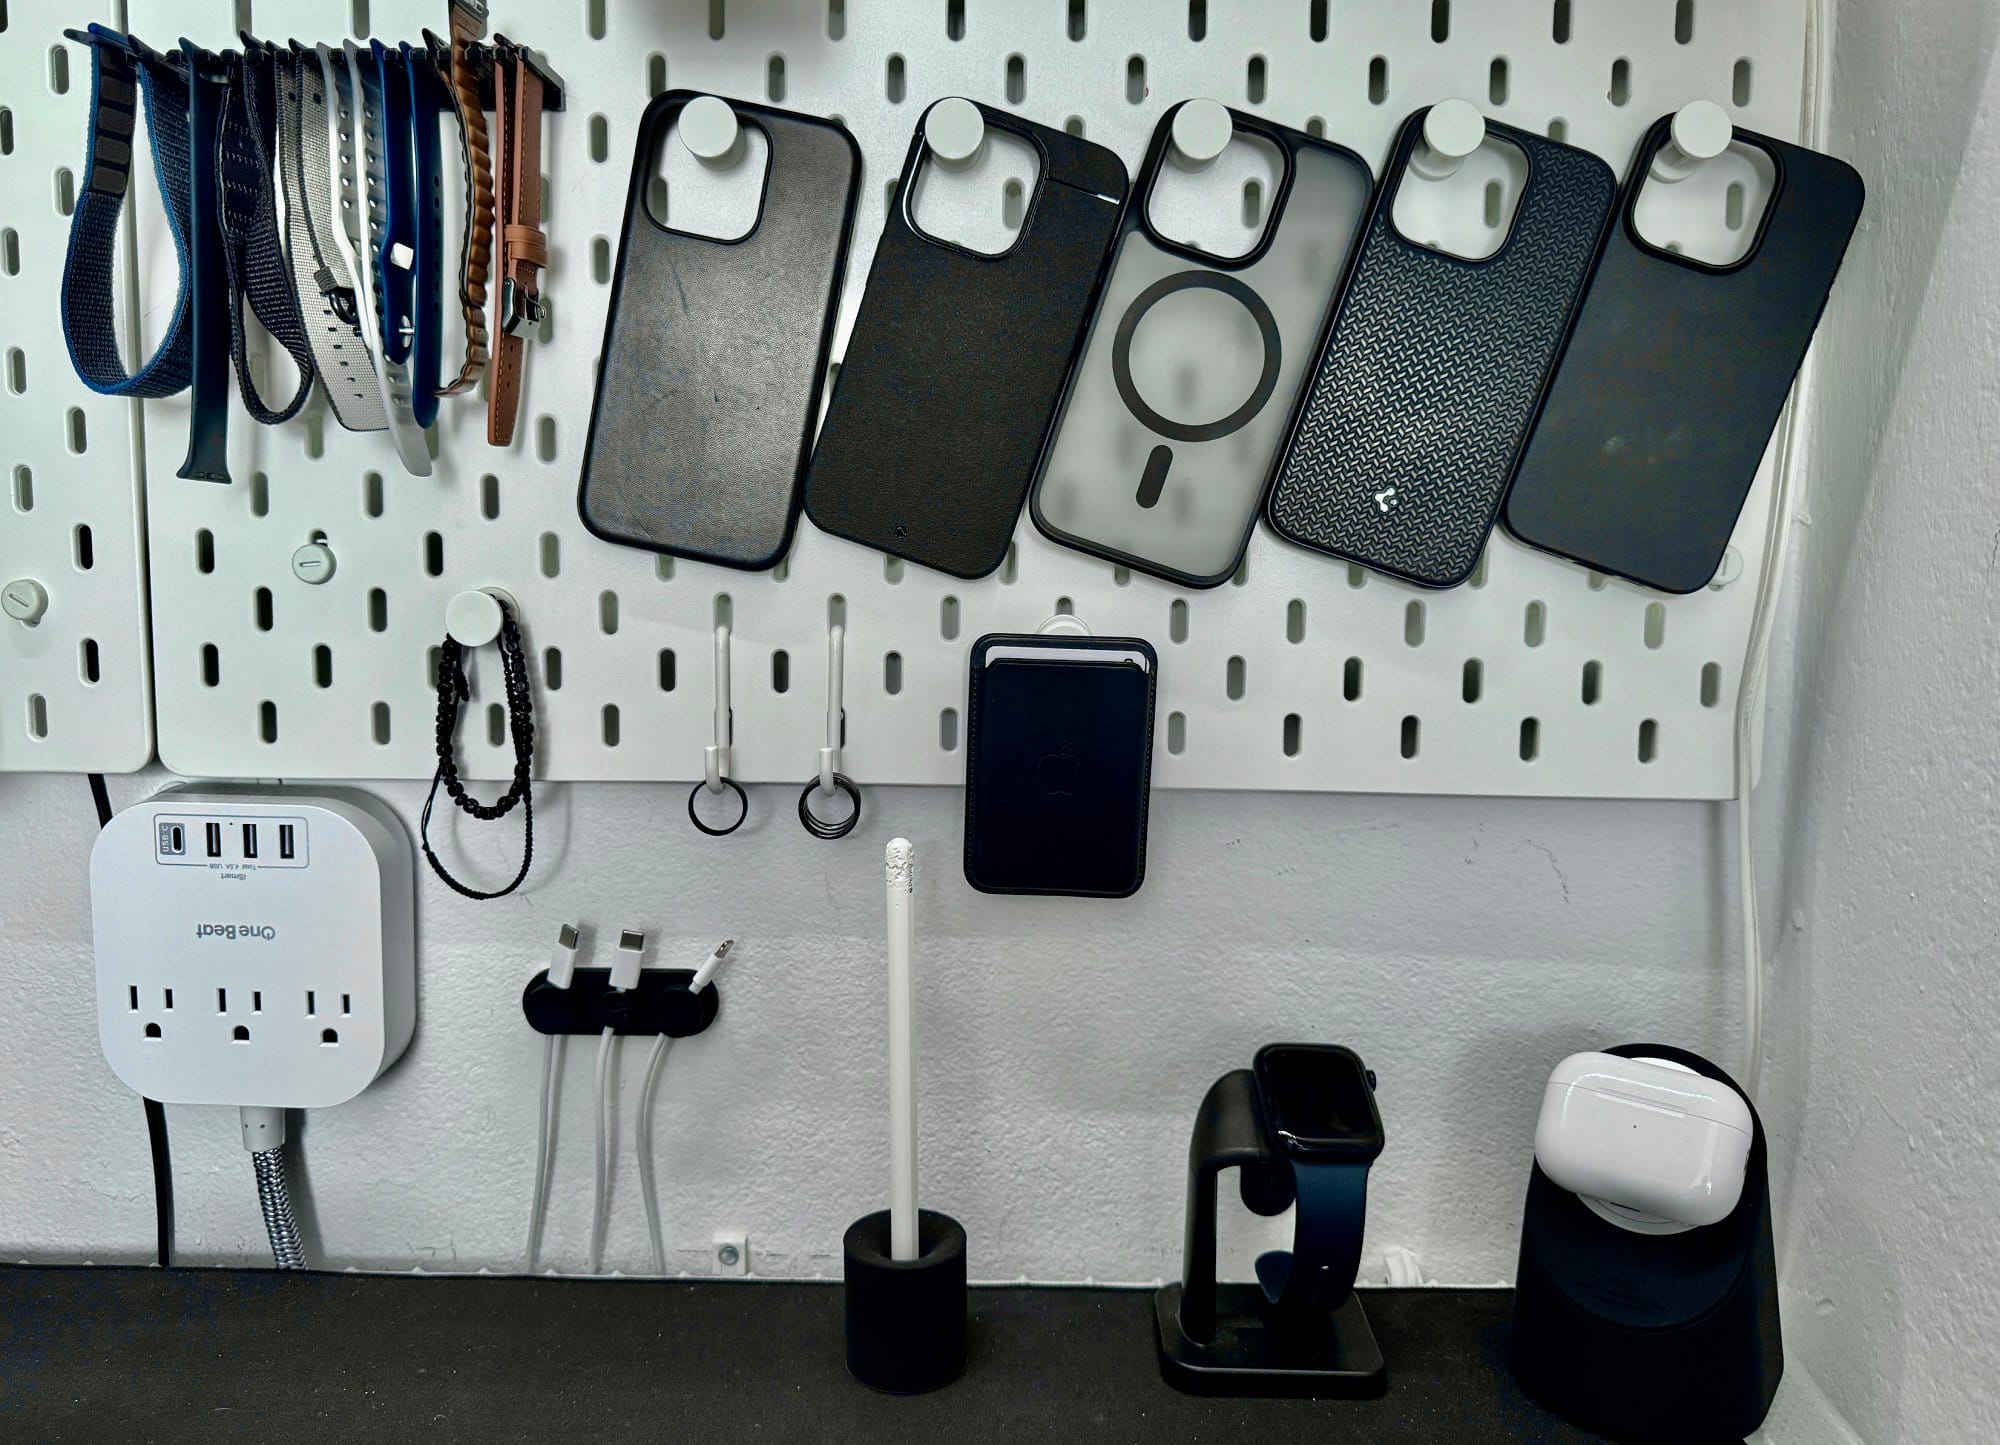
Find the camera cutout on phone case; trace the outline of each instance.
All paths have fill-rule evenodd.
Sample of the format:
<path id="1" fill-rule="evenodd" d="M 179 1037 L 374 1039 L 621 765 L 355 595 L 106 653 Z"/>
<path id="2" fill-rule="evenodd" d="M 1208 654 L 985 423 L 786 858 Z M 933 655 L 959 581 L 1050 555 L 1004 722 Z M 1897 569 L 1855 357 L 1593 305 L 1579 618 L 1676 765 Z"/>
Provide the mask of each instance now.
<path id="1" fill-rule="evenodd" d="M 725 243 L 742 240 L 755 230 L 760 218 L 769 168 L 769 141 L 760 126 L 741 118 L 740 154 L 725 168 L 716 168 L 698 159 L 683 142 L 679 116 L 663 132 L 654 159 L 653 174 L 646 193 L 646 211 L 657 224 L 672 230 Z"/>
<path id="2" fill-rule="evenodd" d="M 1703 161 L 1679 180 L 1663 180 L 1657 169 L 1648 172 L 1633 203 L 1632 222 L 1641 240 L 1651 247 L 1713 267 L 1730 267 L 1752 251 L 1776 192 L 1776 165 L 1770 153 L 1757 144 L 1737 138 L 1720 154 Z"/>
<path id="3" fill-rule="evenodd" d="M 1483 261 L 1499 251 L 1511 233 L 1528 174 L 1528 159 L 1517 144 L 1489 133 L 1450 175 L 1438 179 L 1422 174 L 1413 163 L 1405 166 L 1399 180 L 1391 219 L 1398 232 L 1413 243 L 1469 261 Z"/>
<path id="4" fill-rule="evenodd" d="M 984 255 L 1002 255 L 1011 249 L 1018 239 L 1040 176 L 1040 157 L 1031 142 L 989 124 L 981 151 L 966 167 L 955 169 L 939 165 L 928 151 L 921 155 L 912 183 L 906 215 L 914 229 L 925 238 Z"/>
<path id="5" fill-rule="evenodd" d="M 1275 213 L 1273 203 L 1284 174 L 1284 155 L 1268 138 L 1237 130 L 1219 156 L 1201 170 L 1191 170 L 1178 163 L 1171 150 L 1153 180 L 1146 213 L 1148 222 L 1160 236 L 1217 260 L 1234 261 L 1253 252 L 1262 241 Z"/>

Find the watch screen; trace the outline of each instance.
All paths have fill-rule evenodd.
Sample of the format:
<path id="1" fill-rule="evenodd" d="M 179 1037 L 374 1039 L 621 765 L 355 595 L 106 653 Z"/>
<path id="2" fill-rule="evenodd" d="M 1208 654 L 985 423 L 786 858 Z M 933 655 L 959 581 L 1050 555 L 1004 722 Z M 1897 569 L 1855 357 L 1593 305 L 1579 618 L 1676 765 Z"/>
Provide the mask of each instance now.
<path id="1" fill-rule="evenodd" d="M 1255 1070 L 1272 1113 L 1271 1127 L 1288 1138 L 1283 1142 L 1301 1145 L 1368 1145 L 1380 1140 L 1379 1124 L 1367 1081 L 1356 1057 L 1345 1049 L 1302 1046 L 1274 1046 L 1259 1052 Z"/>

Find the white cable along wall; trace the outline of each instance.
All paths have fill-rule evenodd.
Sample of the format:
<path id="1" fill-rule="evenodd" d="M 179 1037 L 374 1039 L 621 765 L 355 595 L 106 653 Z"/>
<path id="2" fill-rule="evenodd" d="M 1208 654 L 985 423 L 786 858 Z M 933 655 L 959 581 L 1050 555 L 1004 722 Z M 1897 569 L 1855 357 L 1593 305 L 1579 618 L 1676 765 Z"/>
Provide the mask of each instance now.
<path id="1" fill-rule="evenodd" d="M 814 772 L 823 739 L 828 626 L 845 623 L 846 770 L 863 782 L 958 783 L 967 647 L 983 631 L 1024 630 L 1070 606 L 1099 633 L 1147 636 L 1160 650 L 1158 786 L 1688 798 L 1731 797 L 1733 713 L 1770 505 L 1768 461 L 1733 540 L 1743 576 L 1687 598 L 1605 581 L 1496 535 L 1472 586 L 1431 594 L 1284 545 L 1260 527 L 1235 583 L 1194 594 L 1055 546 L 1023 519 L 1002 572 L 973 583 L 923 571 L 801 526 L 789 560 L 776 573 L 744 574 L 601 544 L 577 520 L 575 491 L 637 122 L 651 95 L 670 86 L 755 98 L 843 119 L 865 155 L 862 190 L 835 354 L 843 347 L 913 125 L 931 98 L 961 93 L 1113 146 L 1133 170 L 1164 107 L 1197 94 L 1328 135 L 1379 166 L 1395 126 L 1418 105 L 1461 94 L 1496 118 L 1592 148 L 1622 173 L 1644 128 L 1688 99 L 1712 98 L 1749 128 L 1795 139 L 1805 47 L 1803 4 L 1560 0 L 1383 5 L 1315 0 L 896 0 L 688 0 L 658 6 L 572 0 L 495 6 L 493 27 L 542 50 L 569 86 L 568 110 L 547 120 L 550 321 L 530 347 L 519 438 L 506 452 L 485 445 L 483 406 L 445 400 L 431 479 L 404 476 L 385 436 L 344 433 L 322 407 L 276 430 L 232 416 L 230 487 L 174 478 L 188 420 L 184 398 L 144 408 L 160 757 L 177 772 L 228 776 L 427 777 L 433 765 L 430 664 L 448 598 L 466 587 L 499 586 L 518 601 L 537 681 L 539 773 L 554 780 L 699 778 L 712 724 L 712 627 L 733 626 L 734 776 L 798 783 Z M 41 473 L 63 456 L 56 402 L 89 397 L 69 371 L 51 299 L 68 221 L 44 201 L 56 169 L 81 165 L 87 71 L 55 98 L 41 72 L 71 11 L 18 5 L 4 48 L 19 174 L 0 212 L 39 269 L 22 335 L 36 391 L 36 473 L 35 565 L 64 562 Z M 130 0 L 129 27 L 156 47 L 183 35 L 219 48 L 245 23 L 265 37 L 335 40 L 334 26 L 400 40 L 442 20 L 429 7 Z M 60 714 L 74 757 L 118 757 L 114 739 L 144 725 L 143 659 L 132 659 L 125 695 Z M 512 758 L 499 727 L 497 658 L 474 660 L 481 705 L 460 740 L 468 776 L 504 777 Z M 25 706 L 11 667 L 0 681 L 0 767 L 80 765 L 20 759 Z M 337 558 L 333 579 L 315 587 L 292 577 L 291 552 L 318 533 Z M 145 245 L 145 294 L 172 287 L 171 249 Z M 92 414 L 91 459 L 126 458 L 118 431 Z M 142 636 L 146 618 L 132 606 L 114 617 L 124 636 Z M 25 126 L 20 87 L 33 81 L 36 122 Z M 115 422 L 126 403 L 89 398 Z M 0 554 L 14 565 L 15 514 Z"/>

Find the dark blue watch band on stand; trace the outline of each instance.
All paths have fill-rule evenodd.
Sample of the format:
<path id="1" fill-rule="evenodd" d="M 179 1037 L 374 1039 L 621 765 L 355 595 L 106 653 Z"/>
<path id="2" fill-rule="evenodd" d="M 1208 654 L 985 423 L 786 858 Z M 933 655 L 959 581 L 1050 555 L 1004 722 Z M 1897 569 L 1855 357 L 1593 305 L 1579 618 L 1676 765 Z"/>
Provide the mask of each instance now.
<path id="1" fill-rule="evenodd" d="M 1271 1045 L 1259 1053 L 1257 1071 L 1237 1069 L 1216 1080 L 1200 1103 L 1189 1148 L 1185 1251 L 1181 1278 L 1155 1295 L 1156 1340 L 1163 1375 L 1177 1388 L 1203 1394 L 1371 1398 L 1386 1389 L 1387 1366 L 1353 1282 L 1361 1255 L 1368 1171 L 1383 1143 L 1370 1075 L 1352 1051 L 1329 1045 Z M 1257 1284 L 1218 1281 L 1218 1182 L 1233 1169 L 1243 1203 L 1251 1212 L 1270 1218 L 1295 1205 L 1293 1247 L 1256 1260 Z M 1263 1087 L 1267 1060 L 1274 1089 Z"/>
<path id="2" fill-rule="evenodd" d="M 1353 1288 L 1362 1253 L 1369 1161 L 1334 1161 L 1311 1163 L 1295 1158 L 1291 1162 L 1296 1202 L 1293 1251 L 1271 1251 L 1256 1259 L 1256 1273 L 1268 1300 L 1289 1307 L 1331 1309 L 1339 1305 Z"/>

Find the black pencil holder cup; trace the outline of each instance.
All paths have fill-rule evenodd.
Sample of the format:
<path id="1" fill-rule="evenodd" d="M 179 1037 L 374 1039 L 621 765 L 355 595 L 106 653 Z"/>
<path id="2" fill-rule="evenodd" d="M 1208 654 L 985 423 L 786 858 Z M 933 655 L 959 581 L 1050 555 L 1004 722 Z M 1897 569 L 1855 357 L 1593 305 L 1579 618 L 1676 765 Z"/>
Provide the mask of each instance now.
<path id="1" fill-rule="evenodd" d="M 890 1257 L 889 1213 L 885 1210 L 864 1216 L 849 1227 L 844 1236 L 845 1339 L 848 1371 L 859 1382 L 889 1394 L 921 1394 L 949 1384 L 963 1372 L 966 1358 L 968 1296 L 965 1231 L 955 1219 L 935 1211 L 919 1210 L 918 1259 L 898 1262 Z"/>

